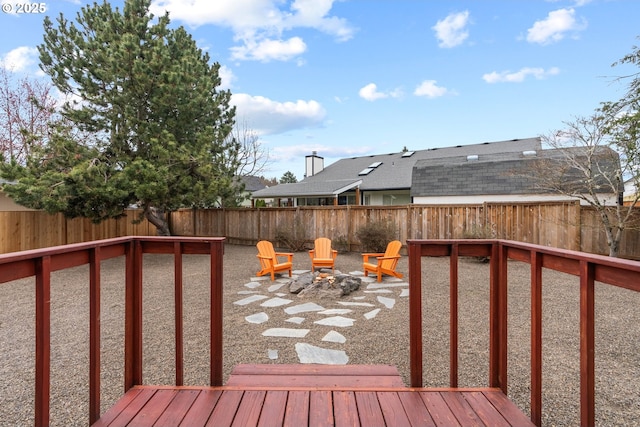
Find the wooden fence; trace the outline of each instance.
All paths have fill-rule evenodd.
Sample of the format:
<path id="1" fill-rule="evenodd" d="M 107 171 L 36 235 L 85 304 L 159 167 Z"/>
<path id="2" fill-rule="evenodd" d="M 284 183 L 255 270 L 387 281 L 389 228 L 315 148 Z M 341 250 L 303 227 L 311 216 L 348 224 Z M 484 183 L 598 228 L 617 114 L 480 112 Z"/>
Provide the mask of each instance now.
<path id="1" fill-rule="evenodd" d="M 10 211 L 0 212 L 0 253 L 4 253 L 97 240 L 117 237 L 132 236 L 147 236 L 156 234 L 156 228 L 145 220 L 138 222 L 139 210 L 127 210 L 122 218 L 107 220 L 97 224 L 83 218 L 68 219 L 61 214 L 50 214 L 39 211 Z"/>
<path id="2" fill-rule="evenodd" d="M 597 212 L 576 202 L 518 204 L 489 203 L 474 205 L 440 206 L 426 205 L 382 206 L 345 206 L 247 209 L 184 209 L 171 213 L 169 220 L 173 234 L 181 236 L 225 236 L 228 243 L 251 245 L 262 239 L 275 241 L 277 231 L 288 229 L 310 243 L 318 236 L 329 237 L 346 250 L 357 251 L 362 249 L 356 235 L 358 229 L 370 221 L 391 220 L 397 227 L 397 238 L 403 242 L 409 239 L 461 239 L 479 232 L 485 236 L 600 254 L 608 254 L 606 238 L 601 228 Z M 139 211 L 131 210 L 125 217 L 96 224 L 84 219 L 66 219 L 60 215 L 51 215 L 40 212 L 0 212 L 0 253 L 107 238 L 136 235 L 155 235 L 155 227 L 144 220 L 138 224 L 132 224 L 132 220 L 138 218 Z M 640 260 L 640 230 L 627 230 L 622 237 L 620 256 Z"/>

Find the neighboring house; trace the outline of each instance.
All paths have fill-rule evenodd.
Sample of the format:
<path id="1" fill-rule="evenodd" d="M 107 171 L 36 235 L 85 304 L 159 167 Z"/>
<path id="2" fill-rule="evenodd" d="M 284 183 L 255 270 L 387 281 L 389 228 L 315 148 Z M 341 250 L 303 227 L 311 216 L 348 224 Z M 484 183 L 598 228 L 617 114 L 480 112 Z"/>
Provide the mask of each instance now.
<path id="1" fill-rule="evenodd" d="M 2 191 L 2 186 L 6 184 L 11 185 L 11 182 L 1 179 L 0 180 L 0 211 L 31 211 L 32 209 L 23 206 L 16 203 L 7 195 Z"/>
<path id="2" fill-rule="evenodd" d="M 535 150 L 516 152 L 423 160 L 417 162 L 414 168 L 411 190 L 412 201 L 417 204 L 477 204 L 487 202 L 538 202 L 572 200 L 569 196 L 545 189 L 543 184 L 535 179 L 536 174 L 545 173 L 555 178 L 550 181 L 562 184 L 563 188 L 570 188 L 577 194 L 586 194 L 589 190 L 584 183 L 584 174 L 570 168 L 563 152 L 570 151 L 572 158 L 580 159 L 586 151 L 582 146 L 562 149 Z M 597 164 L 600 168 L 611 171 L 611 177 L 620 166 L 618 154 L 608 148 L 602 148 L 598 154 Z M 615 193 L 606 182 L 596 182 L 595 191 L 603 204 L 610 205 L 616 204 L 622 189 Z M 582 204 L 587 205 L 587 201 L 581 200 Z M 587 165 L 586 160 L 579 163 Z"/>
<path id="3" fill-rule="evenodd" d="M 435 163 L 443 163 L 443 159 L 479 156 L 496 156 L 502 153 L 518 153 L 542 150 L 540 138 L 528 138 L 451 147 L 347 158 L 324 167 L 324 159 L 315 152 L 305 158 L 306 176 L 301 182 L 290 184 L 282 184 L 257 191 L 252 194 L 253 199 L 273 198 L 276 206 L 360 205 L 404 205 L 413 203 L 411 189 L 414 166 L 419 162 L 429 160 Z"/>
<path id="4" fill-rule="evenodd" d="M 630 178 L 624 182 L 624 200 L 625 204 L 630 204 L 638 199 L 638 189 L 633 178 Z"/>
<path id="5" fill-rule="evenodd" d="M 239 206 L 246 207 L 252 207 L 253 204 L 251 199 L 254 192 L 261 190 L 266 188 L 266 186 L 259 177 L 251 176 L 242 176 L 241 179 L 244 184 L 244 191 L 243 195 L 244 199 Z"/>

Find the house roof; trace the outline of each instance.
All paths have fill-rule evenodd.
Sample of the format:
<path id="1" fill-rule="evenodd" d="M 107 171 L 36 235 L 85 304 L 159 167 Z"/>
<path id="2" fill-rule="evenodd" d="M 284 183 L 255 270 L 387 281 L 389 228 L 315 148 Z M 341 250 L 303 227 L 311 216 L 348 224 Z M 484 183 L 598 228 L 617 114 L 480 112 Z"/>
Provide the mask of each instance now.
<path id="1" fill-rule="evenodd" d="M 255 176 L 241 176 L 240 178 L 243 183 L 245 187 L 245 191 L 252 192 L 266 188 L 266 185 L 262 182 L 260 178 Z"/>
<path id="2" fill-rule="evenodd" d="M 527 138 L 467 145 L 385 154 L 346 158 L 327 166 L 320 172 L 297 183 L 289 184 L 282 184 L 252 193 L 252 198 L 289 197 L 327 197 L 336 195 L 349 190 L 357 186 L 363 191 L 390 190 L 409 190 L 412 185 L 412 173 L 414 165 L 419 161 L 430 160 L 441 162 L 445 159 L 475 155 L 486 155 L 510 152 L 522 153 L 524 151 L 541 150 L 541 143 L 539 138 Z"/>
<path id="3" fill-rule="evenodd" d="M 563 186 L 571 185 L 577 193 L 587 191 L 582 173 L 570 167 L 564 156 L 569 153 L 575 160 L 587 154 L 583 147 L 567 148 L 525 152 L 500 153 L 496 155 L 480 155 L 476 158 L 471 159 L 461 156 L 444 159 L 428 159 L 417 162 L 414 169 L 410 196 L 424 197 L 447 196 L 541 194 L 553 192 L 548 188 L 543 188 L 531 177 L 540 170 L 557 172 L 557 177 L 562 180 Z M 597 154 L 599 158 L 598 163 L 600 167 L 613 171 L 620 165 L 617 156 L 613 150 L 603 147 Z M 603 182 L 595 191 L 601 193 L 610 193 L 612 188 Z M 561 162 L 544 165 L 540 162 Z"/>

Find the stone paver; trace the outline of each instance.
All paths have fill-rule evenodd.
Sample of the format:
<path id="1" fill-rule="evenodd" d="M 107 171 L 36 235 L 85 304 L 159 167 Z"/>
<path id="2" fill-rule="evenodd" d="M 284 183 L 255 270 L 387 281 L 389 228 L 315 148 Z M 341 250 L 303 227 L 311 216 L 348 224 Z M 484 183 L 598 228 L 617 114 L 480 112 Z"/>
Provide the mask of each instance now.
<path id="1" fill-rule="evenodd" d="M 265 322 L 268 321 L 269 317 L 266 313 L 262 312 L 251 315 L 247 316 L 246 315 L 245 319 L 247 322 L 255 324 L 260 324 Z"/>
<path id="2" fill-rule="evenodd" d="M 294 301 L 287 299 L 286 299 L 278 297 L 276 298 L 272 298 L 260 304 L 261 306 L 266 307 L 277 307 L 289 304 Z"/>
<path id="3" fill-rule="evenodd" d="M 234 304 L 242 306 L 245 305 L 258 301 L 268 298 L 267 296 L 261 295 L 253 295 L 234 302 Z"/>
<path id="4" fill-rule="evenodd" d="M 374 305 L 370 303 L 358 302 L 353 302 L 341 301 L 336 302 L 341 305 L 348 306 L 352 306 L 369 307 L 373 307 Z"/>
<path id="5" fill-rule="evenodd" d="M 367 284 L 367 289 L 376 289 L 394 287 L 408 286 L 408 283 L 402 282 L 391 283 L 385 282 L 378 283 L 376 282 L 377 283 L 372 283 L 368 285 Z"/>
<path id="6" fill-rule="evenodd" d="M 307 312 L 321 311 L 325 310 L 325 308 L 315 303 L 309 302 L 310 303 L 305 303 L 293 306 L 288 307 L 284 310 L 286 314 L 297 314 Z"/>
<path id="7" fill-rule="evenodd" d="M 345 337 L 341 334 L 337 332 L 332 330 L 323 337 L 322 340 L 323 341 L 327 342 L 344 343 L 346 342 L 346 337 Z"/>
<path id="8" fill-rule="evenodd" d="M 369 320 L 375 317 L 381 310 L 382 309 L 378 308 L 364 314 L 364 317 L 368 320 Z"/>
<path id="9" fill-rule="evenodd" d="M 330 317 L 313 322 L 317 324 L 328 326 L 346 327 L 353 326 L 355 319 L 348 318 L 340 316 L 334 316 Z"/>
<path id="10" fill-rule="evenodd" d="M 274 284 L 270 286 L 269 285 L 268 291 L 270 292 L 274 292 L 278 290 L 284 286 L 285 286 L 285 283 L 276 283 L 278 284 Z"/>
<path id="11" fill-rule="evenodd" d="M 245 287 L 247 287 L 251 289 L 254 289 L 261 286 L 262 284 L 258 282 L 253 282 L 253 281 L 246 284 L 245 283 Z"/>
<path id="12" fill-rule="evenodd" d="M 278 337 L 301 338 L 305 337 L 309 333 L 310 329 L 303 329 L 281 328 L 272 328 L 265 330 L 262 334 L 263 336 Z"/>
<path id="13" fill-rule="evenodd" d="M 340 365 L 344 365 L 348 363 L 349 358 L 345 352 L 341 350 L 326 349 L 305 343 L 297 343 L 295 347 L 300 363 L 309 364 L 321 364 Z"/>
<path id="14" fill-rule="evenodd" d="M 395 305 L 396 300 L 392 298 L 389 298 L 381 296 L 377 296 L 377 300 L 386 307 L 390 309 Z"/>
<path id="15" fill-rule="evenodd" d="M 354 310 L 348 309 L 329 309 L 318 312 L 318 314 L 327 315 L 332 315 L 347 314 L 353 311 Z"/>

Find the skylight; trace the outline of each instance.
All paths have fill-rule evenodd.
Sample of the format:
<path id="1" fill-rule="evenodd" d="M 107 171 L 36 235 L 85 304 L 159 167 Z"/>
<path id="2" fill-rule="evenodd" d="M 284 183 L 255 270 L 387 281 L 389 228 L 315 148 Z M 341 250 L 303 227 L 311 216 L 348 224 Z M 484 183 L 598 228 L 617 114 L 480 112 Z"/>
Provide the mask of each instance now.
<path id="1" fill-rule="evenodd" d="M 382 162 L 378 161 L 379 162 L 375 162 L 369 165 L 368 168 L 372 168 L 372 169 L 376 168 L 382 164 Z"/>
<path id="2" fill-rule="evenodd" d="M 406 151 L 408 152 L 404 152 L 401 157 L 405 158 L 406 157 L 410 157 L 416 152 L 414 151 Z"/>
<path id="3" fill-rule="evenodd" d="M 358 175 L 360 176 L 367 175 L 374 170 L 373 168 L 369 167 L 361 171 Z"/>

